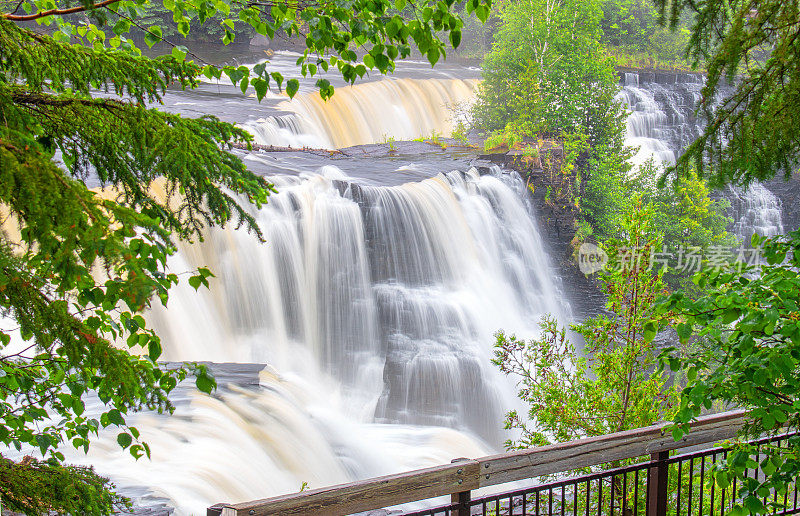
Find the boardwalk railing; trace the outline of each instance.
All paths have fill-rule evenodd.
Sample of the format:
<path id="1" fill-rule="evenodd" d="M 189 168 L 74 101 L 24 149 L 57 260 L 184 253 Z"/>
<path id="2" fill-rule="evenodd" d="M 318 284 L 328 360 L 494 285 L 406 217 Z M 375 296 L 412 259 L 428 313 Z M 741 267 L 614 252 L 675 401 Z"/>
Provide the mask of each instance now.
<path id="1" fill-rule="evenodd" d="M 715 443 L 735 437 L 744 422 L 744 411 L 733 411 L 699 418 L 682 440 L 676 441 L 665 430 L 670 423 L 661 423 L 649 427 L 475 459 L 457 459 L 450 464 L 244 503 L 221 503 L 208 509 L 208 515 L 234 516 L 289 515 L 320 514 L 330 516 L 344 515 L 449 495 L 452 500 L 450 504 L 412 513 L 419 516 L 522 515 L 650 516 L 724 514 L 736 489 L 713 493 L 703 484 L 712 463 L 723 458 L 727 452 L 722 448 L 712 448 L 670 457 L 669 451 Z M 472 499 L 471 492 L 476 489 L 648 456 L 651 461 L 497 495 Z M 797 506 L 796 494 L 792 497 L 786 494 L 786 503 Z M 792 514 L 799 511 L 788 508 L 780 514 Z M 781 445 L 781 438 L 773 438 L 772 444 Z"/>

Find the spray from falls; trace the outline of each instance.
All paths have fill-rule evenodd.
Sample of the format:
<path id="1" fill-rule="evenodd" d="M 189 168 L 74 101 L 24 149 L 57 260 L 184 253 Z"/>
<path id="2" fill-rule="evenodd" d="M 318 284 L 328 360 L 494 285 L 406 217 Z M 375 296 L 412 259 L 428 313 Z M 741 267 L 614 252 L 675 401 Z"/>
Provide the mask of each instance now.
<path id="1" fill-rule="evenodd" d="M 458 110 L 471 102 L 478 80 L 448 79 L 387 79 L 338 88 L 332 98 L 325 102 L 317 93 L 304 94 L 290 101 L 281 102 L 278 107 L 289 114 L 272 116 L 239 124 L 254 135 L 256 143 L 264 145 L 325 148 L 332 149 L 386 141 L 390 139 L 407 140 L 429 135 L 435 131 L 446 136 L 451 133 Z"/>

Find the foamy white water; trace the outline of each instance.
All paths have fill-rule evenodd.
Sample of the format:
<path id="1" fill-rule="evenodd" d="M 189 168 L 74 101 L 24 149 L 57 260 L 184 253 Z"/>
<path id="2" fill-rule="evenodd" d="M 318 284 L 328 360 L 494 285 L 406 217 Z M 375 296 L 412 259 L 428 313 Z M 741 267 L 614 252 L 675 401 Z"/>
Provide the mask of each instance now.
<path id="1" fill-rule="evenodd" d="M 93 464 L 128 493 L 143 485 L 149 493 L 143 500 L 161 500 L 181 514 L 195 514 L 213 503 L 242 501 L 297 491 L 303 482 L 316 487 L 442 463 L 461 456 L 474 457 L 498 451 L 503 440 L 502 415 L 517 404 L 512 384 L 491 365 L 493 332 L 500 328 L 527 336 L 535 334 L 541 313 L 563 314 L 565 309 L 519 177 L 496 169 L 481 176 L 477 170 L 456 171 L 419 182 L 390 187 L 363 186 L 351 181 L 335 167 L 325 167 L 314 175 L 275 178 L 279 191 L 257 215 L 267 243 L 261 243 L 243 231 L 213 228 L 202 243 L 182 247 L 169 265 L 176 273 L 207 265 L 216 273 L 209 290 L 196 291 L 183 283 L 171 293 L 168 309 L 156 308 L 148 317 L 163 339 L 166 360 L 267 364 L 232 377 L 231 365 L 217 366 L 222 389 L 212 398 L 185 388 L 178 393 L 178 412 L 170 418 L 144 414 L 132 419 L 153 450 L 152 460 L 135 462 L 116 446 L 114 431 L 102 435 L 87 457 L 75 452 L 67 460 Z"/>

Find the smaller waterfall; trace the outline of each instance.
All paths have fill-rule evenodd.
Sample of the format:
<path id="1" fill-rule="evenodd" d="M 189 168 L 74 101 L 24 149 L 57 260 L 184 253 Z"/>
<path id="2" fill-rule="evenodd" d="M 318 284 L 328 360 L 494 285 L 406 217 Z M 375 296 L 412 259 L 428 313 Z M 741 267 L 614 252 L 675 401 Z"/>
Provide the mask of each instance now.
<path id="1" fill-rule="evenodd" d="M 743 241 L 744 245 L 749 246 L 753 234 L 770 237 L 783 234 L 784 230 L 782 219 L 781 203 L 777 197 L 768 189 L 759 183 L 753 183 L 746 190 L 736 187 L 728 187 L 729 197 L 732 202 L 732 206 L 735 221 L 732 230 Z"/>
<path id="2" fill-rule="evenodd" d="M 630 113 L 626 123 L 626 144 L 637 149 L 635 154 L 631 159 L 634 174 L 648 159 L 654 159 L 657 165 L 671 165 L 675 163 L 675 154 L 664 141 L 663 130 L 667 123 L 667 116 L 649 92 L 639 87 L 639 75 L 632 73 L 625 73 L 624 87 L 616 97 L 627 107 Z"/>
<path id="3" fill-rule="evenodd" d="M 625 73 L 617 99 L 627 107 L 630 113 L 627 122 L 626 143 L 638 149 L 633 159 L 634 172 L 648 159 L 653 158 L 657 165 L 672 165 L 685 147 L 699 135 L 701 129 L 696 122 L 693 114 L 703 82 L 692 74 L 665 74 L 661 77 L 655 74 Z M 646 74 L 645 81 L 641 76 Z"/>
<path id="4" fill-rule="evenodd" d="M 282 101 L 278 107 L 292 115 L 273 116 L 240 124 L 254 135 L 257 144 L 300 147 L 304 146 L 331 149 L 381 142 L 391 139 L 408 140 L 429 135 L 435 130 L 441 135 L 450 135 L 458 109 L 468 105 L 472 100 L 478 80 L 446 79 L 430 79 L 420 80 L 403 78 L 367 82 L 339 88 L 331 99 L 325 101 L 316 93 L 303 94 L 290 101 Z"/>
<path id="5" fill-rule="evenodd" d="M 269 145 L 277 147 L 307 148 L 327 148 L 330 144 L 327 138 L 320 136 L 319 131 L 312 123 L 295 113 L 276 115 L 245 122 L 238 125 L 253 134 L 256 143 L 262 145 Z"/>
<path id="6" fill-rule="evenodd" d="M 635 73 L 625 73 L 621 83 L 622 89 L 616 97 L 631 111 L 627 121 L 626 143 L 639 148 L 632 160 L 635 172 L 641 164 L 651 157 L 658 163 L 666 165 L 674 164 L 676 156 L 680 155 L 687 146 L 701 134 L 702 128 L 694 113 L 699 100 L 703 84 L 701 75 L 682 73 L 639 72 Z M 775 195 L 760 183 L 755 183 L 745 190 L 737 187 L 726 187 L 725 196 L 731 200 L 734 223 L 731 231 L 748 245 L 753 234 L 772 236 L 784 233 L 780 202 Z"/>

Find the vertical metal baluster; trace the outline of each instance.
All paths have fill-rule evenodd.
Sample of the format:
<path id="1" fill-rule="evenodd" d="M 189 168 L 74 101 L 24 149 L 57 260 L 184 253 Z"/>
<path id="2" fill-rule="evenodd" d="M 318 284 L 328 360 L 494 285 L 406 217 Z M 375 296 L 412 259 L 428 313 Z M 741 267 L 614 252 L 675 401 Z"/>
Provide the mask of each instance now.
<path id="1" fill-rule="evenodd" d="M 693 479 L 693 468 L 694 458 L 690 458 L 689 464 L 688 487 L 687 492 L 688 490 L 687 511 L 687 516 L 691 516 L 692 511 Z"/>
<path id="2" fill-rule="evenodd" d="M 650 512 L 650 497 L 649 493 L 650 489 L 650 485 L 652 481 L 652 477 L 653 473 L 652 469 L 648 465 L 647 472 L 646 485 L 645 494 L 644 499 L 645 497 L 645 509 L 644 514 L 649 516 Z"/>
<path id="3" fill-rule="evenodd" d="M 777 489 L 773 489 L 773 504 L 777 506 L 778 501 L 777 496 L 778 498 L 778 493 Z M 777 440 L 777 448 L 781 449 L 781 440 Z M 765 475 L 765 479 L 766 481 L 766 477 Z"/>
<path id="4" fill-rule="evenodd" d="M 572 506 L 572 512 L 573 516 L 578 516 L 578 484 L 576 481 L 576 483 L 572 485 L 572 500 L 575 505 Z"/>
<path id="5" fill-rule="evenodd" d="M 586 516 L 590 516 L 590 483 L 588 479 L 586 482 Z"/>
<path id="6" fill-rule="evenodd" d="M 540 495 L 540 491 L 537 490 L 535 494 L 535 516 L 539 516 Z"/>
<path id="7" fill-rule="evenodd" d="M 678 482 L 677 486 L 676 509 L 676 516 L 680 516 L 681 495 L 682 479 L 682 461 L 677 461 L 677 482 Z"/>
<path id="8" fill-rule="evenodd" d="M 622 499 L 621 516 L 625 516 L 625 511 L 627 507 L 627 470 L 623 474 L 623 486 Z"/>
<path id="9" fill-rule="evenodd" d="M 602 516 L 602 481 L 602 477 L 598 477 L 598 499 L 597 512 L 597 516 Z"/>
<path id="10" fill-rule="evenodd" d="M 705 454 L 701 458 L 700 477 L 699 484 L 699 501 L 698 516 L 703 516 L 704 489 L 704 485 L 705 477 L 704 478 L 705 470 Z"/>
<path id="11" fill-rule="evenodd" d="M 788 509 L 788 497 L 789 489 L 790 485 L 787 485 L 785 490 L 784 493 L 783 508 L 783 512 L 786 512 Z"/>
<path id="12" fill-rule="evenodd" d="M 715 492 L 715 486 L 716 482 L 715 481 L 711 483 L 710 503 L 709 516 L 713 516 L 714 512 Z M 716 463 L 717 454 L 716 452 L 712 454 L 711 461 L 712 464 Z"/>
<path id="13" fill-rule="evenodd" d="M 615 477 L 613 473 L 610 478 L 610 497 L 609 495 L 610 503 L 610 516 L 614 516 L 614 481 Z"/>
<path id="14" fill-rule="evenodd" d="M 522 499 L 522 512 L 523 516 L 527 516 L 527 499 L 528 495 L 527 494 L 523 494 Z"/>
<path id="15" fill-rule="evenodd" d="M 639 471 L 637 468 L 634 472 L 634 495 L 633 499 L 634 501 L 633 516 L 638 516 L 638 481 Z"/>
<path id="16" fill-rule="evenodd" d="M 573 484 L 573 502 L 574 504 L 572 513 L 574 516 L 578 516 L 578 495 L 579 487 L 577 483 Z"/>
<path id="17" fill-rule="evenodd" d="M 777 489 L 773 489 L 773 504 L 777 506 Z M 781 448 L 781 442 L 779 439 L 776 444 L 777 448 Z M 769 496 L 768 494 L 765 498 L 765 500 L 767 500 Z M 766 473 L 764 476 L 765 482 L 766 480 Z"/>
<path id="18" fill-rule="evenodd" d="M 721 505 L 720 516 L 724 516 L 725 501 L 725 497 L 727 488 L 723 489 L 722 488 L 721 497 Z M 727 457 L 727 451 L 723 451 L 723 461 L 725 461 Z"/>
<path id="19" fill-rule="evenodd" d="M 548 503 L 548 516 L 552 516 L 552 509 L 553 495 L 553 491 L 552 486 L 549 490 Z"/>
<path id="20" fill-rule="evenodd" d="M 783 507 L 783 512 L 785 513 L 788 509 L 788 496 L 790 484 L 789 483 L 786 487 L 784 494 Z M 784 442 L 786 442 L 786 448 L 790 447 L 789 446 L 789 442 L 788 439 Z"/>

